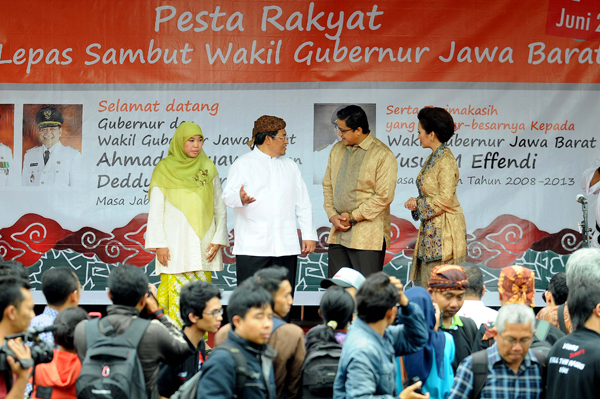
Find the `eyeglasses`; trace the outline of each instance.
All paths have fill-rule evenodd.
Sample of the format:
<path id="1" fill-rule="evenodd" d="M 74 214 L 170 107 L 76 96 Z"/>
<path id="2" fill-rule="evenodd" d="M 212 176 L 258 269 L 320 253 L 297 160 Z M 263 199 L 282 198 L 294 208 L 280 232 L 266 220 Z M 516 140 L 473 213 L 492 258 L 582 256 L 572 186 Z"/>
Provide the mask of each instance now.
<path id="1" fill-rule="evenodd" d="M 274 138 L 280 139 L 285 142 L 286 141 L 288 141 L 289 140 L 287 136 L 274 136 Z"/>
<path id="2" fill-rule="evenodd" d="M 515 346 L 518 343 L 523 346 L 526 346 L 532 343 L 533 337 L 525 338 L 518 340 L 514 338 L 510 337 L 503 337 L 501 334 L 500 336 L 505 342 L 511 346 Z"/>
<path id="3" fill-rule="evenodd" d="M 343 134 L 347 132 L 355 130 L 355 129 L 350 128 L 346 129 L 342 129 L 336 124 L 334 125 L 336 130 L 342 134 Z"/>
<path id="4" fill-rule="evenodd" d="M 223 308 L 219 309 L 218 309 L 211 312 L 203 312 L 203 314 L 205 314 L 209 315 L 213 317 L 217 317 L 219 315 L 223 316 Z"/>

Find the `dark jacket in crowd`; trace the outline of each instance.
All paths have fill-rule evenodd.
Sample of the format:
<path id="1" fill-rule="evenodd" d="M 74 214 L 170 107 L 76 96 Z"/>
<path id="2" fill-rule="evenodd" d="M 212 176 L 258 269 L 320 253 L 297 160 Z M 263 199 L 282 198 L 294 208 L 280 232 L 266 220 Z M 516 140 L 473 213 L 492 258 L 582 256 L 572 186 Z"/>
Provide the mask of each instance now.
<path id="1" fill-rule="evenodd" d="M 242 338 L 233 331 L 229 331 L 227 342 L 231 342 L 238 347 L 247 360 L 247 368 L 251 375 L 247 379 L 242 392 L 241 399 L 276 399 L 276 389 L 272 362 L 276 355 L 276 351 L 268 345 L 258 345 Z M 204 365 L 197 392 L 197 399 L 232 399 L 236 386 L 236 367 L 233 355 L 226 350 L 215 349 Z"/>
<path id="2" fill-rule="evenodd" d="M 151 394 L 150 399 L 159 399 L 160 397 L 157 387 L 157 380 L 160 362 L 174 365 L 178 364 L 191 353 L 190 348 L 180 332 L 166 315 L 157 319 L 151 321 L 139 344 L 137 352 L 142 368 L 145 380 L 146 390 Z M 123 334 L 130 326 L 134 317 L 139 317 L 139 312 L 135 307 L 112 305 L 107 308 L 107 316 L 117 335 Z M 83 362 L 87 349 L 85 327 L 87 320 L 77 324 L 75 331 L 74 342 L 79 358 Z"/>
<path id="3" fill-rule="evenodd" d="M 183 337 L 188 344 L 189 349 L 194 353 L 189 356 L 179 365 L 171 366 L 167 364 L 161 363 L 158 378 L 158 388 L 160 395 L 167 398 L 174 394 L 179 388 L 184 383 L 193 377 L 196 373 L 200 371 L 206 357 L 205 343 L 204 338 L 200 340 L 197 348 L 190 342 L 188 338 L 182 330 Z"/>

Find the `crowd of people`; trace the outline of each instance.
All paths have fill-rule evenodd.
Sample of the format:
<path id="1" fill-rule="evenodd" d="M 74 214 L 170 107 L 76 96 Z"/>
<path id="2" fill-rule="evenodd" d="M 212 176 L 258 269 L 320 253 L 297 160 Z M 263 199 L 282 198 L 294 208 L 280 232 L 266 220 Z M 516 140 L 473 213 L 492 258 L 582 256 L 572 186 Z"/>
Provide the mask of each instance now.
<path id="1" fill-rule="evenodd" d="M 230 296 L 226 311 L 229 324 L 224 324 L 221 290 L 206 281 L 193 281 L 181 286 L 179 313 L 184 328 L 178 328 L 157 301 L 156 291 L 141 268 L 124 264 L 111 270 L 107 283 L 107 293 L 112 303 L 103 318 L 92 318 L 78 305 L 82 288 L 70 267 L 55 267 L 42 276 L 42 290 L 48 306 L 36 317 L 26 269 L 16 261 L 0 262 L 0 338 L 4 343 L 0 360 L 0 398 L 66 398 L 115 397 L 157 398 L 334 398 L 399 397 L 405 399 L 441 398 L 445 399 L 488 398 L 595 398 L 600 389 L 600 249 L 581 249 L 570 255 L 565 272 L 553 276 L 544 295 L 547 306 L 534 315 L 535 272 L 517 265 L 502 269 L 498 281 L 500 310 L 489 309 L 480 301 L 485 288 L 479 266 L 471 264 L 434 266 L 425 289 L 419 286 L 406 289 L 397 278 L 378 272 L 364 278 L 360 272 L 345 266 L 333 278 L 322 281 L 325 291 L 318 310 L 323 322 L 306 332 L 298 326 L 285 321 L 293 303 L 289 270 L 279 265 L 261 269 L 237 287 Z M 214 348 L 207 347 L 206 333 L 215 333 Z M 54 353 L 44 361 L 43 350 Z M 560 306 L 562 321 L 556 318 Z M 48 343 L 44 350 L 39 341 Z"/>

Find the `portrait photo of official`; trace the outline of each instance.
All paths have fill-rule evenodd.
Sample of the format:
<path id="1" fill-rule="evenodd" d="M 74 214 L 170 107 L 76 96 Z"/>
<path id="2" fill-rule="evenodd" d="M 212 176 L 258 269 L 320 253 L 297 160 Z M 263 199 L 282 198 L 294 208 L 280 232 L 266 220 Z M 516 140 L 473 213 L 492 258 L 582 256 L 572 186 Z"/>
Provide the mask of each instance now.
<path id="1" fill-rule="evenodd" d="M 21 181 L 23 186 L 38 186 L 42 187 L 55 186 L 61 187 L 74 186 L 76 180 L 75 176 L 81 172 L 82 128 L 82 114 L 83 108 L 82 104 L 38 105 L 25 104 L 23 108 L 23 168 Z"/>
<path id="2" fill-rule="evenodd" d="M 14 167 L 13 157 L 14 147 L 14 104 L 0 104 L 0 190 L 10 184 L 11 179 L 11 170 L 14 175 Z"/>
<path id="3" fill-rule="evenodd" d="M 336 103 L 324 103 L 320 104 L 314 104 L 313 154 L 313 184 L 317 185 L 321 185 L 327 165 L 329 154 L 334 144 L 341 140 L 340 135 L 336 128 L 337 112 L 347 106 L 352 104 L 360 106 L 366 112 L 369 123 L 369 127 L 374 137 L 377 137 L 376 132 L 376 104 Z"/>

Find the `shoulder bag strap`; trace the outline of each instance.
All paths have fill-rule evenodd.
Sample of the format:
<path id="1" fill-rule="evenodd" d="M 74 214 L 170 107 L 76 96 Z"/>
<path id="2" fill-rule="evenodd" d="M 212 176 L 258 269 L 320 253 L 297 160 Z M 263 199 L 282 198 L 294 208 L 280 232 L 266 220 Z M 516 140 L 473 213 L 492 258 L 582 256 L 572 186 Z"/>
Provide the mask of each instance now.
<path id="1" fill-rule="evenodd" d="M 564 318 L 564 310 L 565 304 L 563 303 L 558 307 L 557 314 L 558 321 L 560 330 L 565 334 L 568 334 Z"/>

